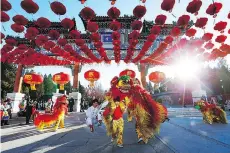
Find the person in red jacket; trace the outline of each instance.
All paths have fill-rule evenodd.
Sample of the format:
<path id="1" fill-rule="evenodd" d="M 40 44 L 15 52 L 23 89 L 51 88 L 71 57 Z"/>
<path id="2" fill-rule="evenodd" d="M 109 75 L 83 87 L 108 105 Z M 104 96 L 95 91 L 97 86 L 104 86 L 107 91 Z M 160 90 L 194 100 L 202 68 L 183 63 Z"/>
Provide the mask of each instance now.
<path id="1" fill-rule="evenodd" d="M 123 137 L 124 125 L 123 114 L 126 108 L 125 103 L 122 101 L 120 101 L 120 97 L 117 97 L 111 101 L 110 102 L 106 108 L 103 114 L 104 120 L 104 122 L 106 126 L 108 135 L 110 135 L 112 136 L 112 140 L 110 141 L 114 141 L 116 138 L 117 146 L 119 147 L 123 147 Z"/>

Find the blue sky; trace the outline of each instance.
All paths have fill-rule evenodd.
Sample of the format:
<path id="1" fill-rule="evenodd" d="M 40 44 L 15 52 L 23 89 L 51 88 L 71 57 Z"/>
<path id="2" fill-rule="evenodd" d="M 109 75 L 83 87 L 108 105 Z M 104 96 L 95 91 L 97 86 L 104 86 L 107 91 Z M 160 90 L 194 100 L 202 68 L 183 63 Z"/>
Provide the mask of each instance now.
<path id="1" fill-rule="evenodd" d="M 98 81 L 103 84 L 104 89 L 109 87 L 109 83 L 113 76 L 118 75 L 120 71 L 124 70 L 125 68 L 129 68 L 135 70 L 138 75 L 137 68 L 134 64 L 125 65 L 122 61 L 119 65 L 115 64 L 107 65 L 89 65 L 83 66 L 82 72 L 80 74 L 80 80 L 84 86 L 88 84 L 83 77 L 85 71 L 92 69 L 98 70 L 101 74 L 101 79 Z M 176 19 L 169 12 L 162 11 L 160 7 L 162 0 L 147 0 L 146 4 L 147 12 L 144 19 L 149 20 L 154 20 L 157 15 L 162 14 L 167 15 L 167 23 L 172 23 L 172 21 L 177 21 L 178 18 L 180 16 L 184 14 L 188 14 L 186 11 L 186 7 L 191 0 L 180 0 L 180 4 L 177 0 L 172 13 L 177 17 Z M 11 18 L 17 14 L 21 14 L 25 16 L 30 20 L 34 19 L 35 20 L 40 17 L 46 17 L 53 21 L 59 21 L 59 17 L 52 12 L 49 5 L 49 2 L 53 2 L 53 0 L 34 0 L 40 7 L 38 12 L 34 15 L 28 14 L 21 8 L 20 4 L 21 0 L 9 0 L 13 8 L 8 13 Z M 71 18 L 75 17 L 78 30 L 84 32 L 83 24 L 78 16 L 80 10 L 85 6 L 80 4 L 79 0 L 59 0 L 67 7 L 67 12 L 65 15 L 60 17 L 62 19 L 66 17 Z M 107 10 L 111 7 L 109 0 L 87 0 L 86 6 L 90 7 L 95 11 L 97 15 L 104 16 L 107 14 Z M 119 8 L 121 12 L 121 15 L 127 14 L 132 16 L 133 8 L 140 3 L 139 0 L 117 0 L 115 6 Z M 213 26 L 214 19 L 205 13 L 205 11 L 208 6 L 213 0 L 203 0 L 203 4 L 199 13 L 198 17 L 208 17 L 209 19 L 206 32 L 213 32 Z M 218 15 L 215 22 L 222 21 L 228 21 L 228 30 L 230 27 L 230 22 L 228 18 L 227 20 L 227 15 L 230 11 L 229 6 L 229 0 L 215 0 L 223 3 L 223 7 L 221 11 Z M 71 74 L 70 69 L 53 66 L 55 67 L 38 67 L 34 70 L 43 74 L 48 73 L 54 74 L 63 71 L 67 73 Z M 3 34 L 18 35 L 11 30 L 10 26 L 12 23 L 12 21 L 9 22 L 2 24 L 7 31 L 2 30 Z M 203 30 L 199 30 L 196 35 L 197 37 L 201 36 L 204 32 Z M 229 45 L 230 39 L 230 35 L 226 41 Z M 228 54 L 228 63 L 230 66 L 230 57 Z M 194 21 L 197 19 L 191 14 L 191 16 Z M 156 69 L 151 69 L 150 72 L 155 70 Z M 166 73 L 170 74 L 165 70 Z"/>

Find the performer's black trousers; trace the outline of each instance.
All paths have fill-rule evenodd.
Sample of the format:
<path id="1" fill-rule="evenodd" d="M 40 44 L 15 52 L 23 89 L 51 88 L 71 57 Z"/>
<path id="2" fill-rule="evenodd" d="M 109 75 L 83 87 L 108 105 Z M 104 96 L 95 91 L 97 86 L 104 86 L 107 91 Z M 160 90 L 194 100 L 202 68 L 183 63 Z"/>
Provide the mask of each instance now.
<path id="1" fill-rule="evenodd" d="M 70 112 L 73 112 L 73 105 L 70 105 Z"/>
<path id="2" fill-rule="evenodd" d="M 29 124 L 29 121 L 31 117 L 32 113 L 32 106 L 28 106 L 30 107 L 27 107 L 26 112 L 26 124 Z"/>

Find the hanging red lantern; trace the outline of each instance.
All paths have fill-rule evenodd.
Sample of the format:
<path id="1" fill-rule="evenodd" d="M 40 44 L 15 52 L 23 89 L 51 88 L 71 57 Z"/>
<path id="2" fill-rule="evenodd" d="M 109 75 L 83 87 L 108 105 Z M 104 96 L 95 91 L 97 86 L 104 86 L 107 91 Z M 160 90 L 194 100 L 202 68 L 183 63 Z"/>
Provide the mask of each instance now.
<path id="1" fill-rule="evenodd" d="M 155 20 L 155 23 L 159 25 L 164 25 L 167 18 L 166 16 L 161 14 L 162 15 L 158 15 Z"/>
<path id="2" fill-rule="evenodd" d="M 110 19 L 115 20 L 120 16 L 120 10 L 115 7 L 112 7 L 108 10 L 107 15 L 108 15 Z"/>
<path id="3" fill-rule="evenodd" d="M 1 10 L 4 11 L 9 11 L 12 7 L 10 3 L 6 0 L 1 0 Z"/>
<path id="4" fill-rule="evenodd" d="M 206 11 L 206 13 L 214 17 L 215 18 L 221 9 L 222 8 L 222 4 L 217 2 L 213 2 L 215 3 L 210 4 Z"/>
<path id="5" fill-rule="evenodd" d="M 46 42 L 43 46 L 45 50 L 46 49 L 47 51 L 51 51 L 49 50 L 52 49 L 55 45 L 56 44 L 52 41 L 50 41 Z"/>
<path id="6" fill-rule="evenodd" d="M 228 15 L 228 19 L 230 19 L 230 12 Z"/>
<path id="7" fill-rule="evenodd" d="M 11 51 L 15 48 L 13 46 L 9 44 L 5 44 L 2 49 L 3 49 L 7 52 Z"/>
<path id="8" fill-rule="evenodd" d="M 199 10 L 200 10 L 201 4 L 202 6 L 202 1 L 200 0 L 192 0 L 189 4 L 186 9 L 187 11 L 188 12 L 192 14 L 197 15 Z"/>
<path id="9" fill-rule="evenodd" d="M 190 16 L 188 15 L 184 15 L 180 16 L 177 22 L 177 26 L 187 26 L 190 19 Z"/>
<path id="10" fill-rule="evenodd" d="M 90 39 L 96 42 L 100 41 L 101 37 L 100 37 L 99 33 L 92 33 L 90 37 Z"/>
<path id="11" fill-rule="evenodd" d="M 41 17 L 37 19 L 36 24 L 38 26 L 41 28 L 49 28 L 51 25 L 51 23 L 47 18 Z"/>
<path id="12" fill-rule="evenodd" d="M 30 0 L 25 0 L 21 1 L 21 7 L 28 13 L 30 13 L 35 14 L 39 9 L 39 7 L 34 1 Z"/>
<path id="13" fill-rule="evenodd" d="M 1 32 L 0 43 L 2 43 L 2 39 L 6 38 L 4 37 L 6 36 L 2 33 Z"/>
<path id="14" fill-rule="evenodd" d="M 51 9 L 55 14 L 60 15 L 64 15 L 66 12 L 66 8 L 61 2 L 55 1 L 50 4 Z"/>
<path id="15" fill-rule="evenodd" d="M 93 87 L 94 86 L 94 82 L 98 80 L 100 77 L 100 73 L 92 69 L 84 73 L 84 78 L 89 81 L 90 81 L 90 87 Z"/>
<path id="16" fill-rule="evenodd" d="M 76 45 L 81 47 L 82 46 L 86 43 L 85 42 L 83 39 L 76 39 L 75 41 Z"/>
<path id="17" fill-rule="evenodd" d="M 227 24 L 227 22 L 219 21 L 221 22 L 216 23 L 214 27 L 214 30 L 217 30 L 221 32 L 222 33 L 223 33 L 225 28 L 226 28 Z"/>
<path id="18" fill-rule="evenodd" d="M 165 74 L 162 72 L 157 71 L 150 73 L 149 78 L 150 81 L 154 83 L 158 83 L 162 82 L 165 78 Z"/>
<path id="19" fill-rule="evenodd" d="M 77 30 L 72 30 L 69 32 L 69 36 L 74 39 L 79 39 L 81 35 L 79 31 Z"/>
<path id="20" fill-rule="evenodd" d="M 112 33 L 112 38 L 113 40 L 117 40 L 120 39 L 120 33 L 116 31 Z"/>
<path id="21" fill-rule="evenodd" d="M 59 38 L 57 42 L 59 45 L 63 47 L 64 46 L 68 43 L 66 39 L 62 38 Z"/>
<path id="22" fill-rule="evenodd" d="M 121 72 L 120 72 L 119 76 L 122 77 L 120 76 L 125 76 L 126 75 L 133 79 L 134 79 L 136 75 L 135 72 L 135 71 L 128 69 L 125 70 Z"/>
<path id="23" fill-rule="evenodd" d="M 137 21 L 133 21 L 131 26 L 133 30 L 138 30 L 139 31 L 142 27 L 143 23 L 142 25 L 142 21 L 136 20 Z"/>
<path id="24" fill-rule="evenodd" d="M 222 44 L 220 48 L 220 50 L 221 50 L 228 53 L 229 55 L 230 53 L 230 45 L 226 44 Z"/>
<path id="25" fill-rule="evenodd" d="M 11 29 L 17 33 L 20 33 L 24 31 L 24 26 L 20 25 L 14 23 L 14 24 L 11 25 Z"/>
<path id="26" fill-rule="evenodd" d="M 209 18 L 204 17 L 202 18 L 200 18 L 196 20 L 195 26 L 199 28 L 202 28 L 203 29 L 207 23 L 208 19 Z"/>
<path id="27" fill-rule="evenodd" d="M 214 46 L 214 44 L 210 42 L 206 43 L 207 44 L 203 47 L 207 49 L 212 49 Z"/>
<path id="28" fill-rule="evenodd" d="M 36 38 L 39 33 L 38 29 L 33 27 L 29 27 L 26 31 L 26 33 L 25 37 L 28 37 L 26 38 L 31 40 Z"/>
<path id="29" fill-rule="evenodd" d="M 74 23 L 71 19 L 67 18 L 66 18 L 62 20 L 61 23 L 62 26 L 67 29 L 72 29 L 74 25 Z"/>
<path id="30" fill-rule="evenodd" d="M 70 76 L 68 74 L 61 72 L 62 73 L 58 73 L 54 75 L 53 76 L 53 81 L 58 84 L 60 85 L 60 90 L 64 90 L 64 85 L 68 83 L 70 80 Z"/>
<path id="31" fill-rule="evenodd" d="M 189 28 L 186 32 L 186 36 L 191 37 L 193 37 L 196 33 L 196 29 L 191 28 L 190 30 Z"/>
<path id="32" fill-rule="evenodd" d="M 13 20 L 16 24 L 25 26 L 28 22 L 28 20 L 22 15 L 15 15 L 13 18 Z"/>
<path id="33" fill-rule="evenodd" d="M 34 73 L 30 73 L 25 75 L 24 74 L 23 80 L 25 83 L 30 84 L 31 90 L 36 90 L 35 85 L 40 84 L 43 82 L 43 77 L 40 75 Z"/>
<path id="34" fill-rule="evenodd" d="M 114 5 L 116 1 L 117 0 L 109 0 L 111 1 L 111 5 Z"/>
<path id="35" fill-rule="evenodd" d="M 169 36 L 167 36 L 164 41 L 165 43 L 170 44 L 173 42 L 173 37 Z"/>
<path id="36" fill-rule="evenodd" d="M 167 11 L 171 12 L 175 3 L 175 0 L 163 0 L 163 2 L 161 4 L 161 9 Z"/>
<path id="37" fill-rule="evenodd" d="M 112 21 L 109 26 L 111 30 L 116 31 L 120 29 L 121 27 L 121 23 L 117 21 Z"/>
<path id="38" fill-rule="evenodd" d="M 146 13 L 146 7 L 144 6 L 139 5 L 135 7 L 133 11 L 133 15 L 139 19 L 143 17 Z"/>
<path id="39" fill-rule="evenodd" d="M 5 41 L 5 43 L 10 45 L 13 46 L 17 46 L 17 42 L 18 43 L 14 38 L 7 38 Z"/>
<path id="40" fill-rule="evenodd" d="M 173 27 L 170 33 L 171 33 L 172 36 L 175 37 L 179 36 L 181 32 L 179 28 L 177 27 Z"/>
<path id="41" fill-rule="evenodd" d="M 161 28 L 160 26 L 155 25 L 151 28 L 150 32 L 151 34 L 158 35 L 160 34 Z"/>
<path id="42" fill-rule="evenodd" d="M 50 38 L 56 40 L 60 37 L 60 33 L 56 30 L 50 30 L 48 34 Z"/>
<path id="43" fill-rule="evenodd" d="M 211 33 L 205 33 L 202 38 L 202 40 L 207 41 L 211 40 L 213 36 L 213 34 Z"/>
<path id="44" fill-rule="evenodd" d="M 216 37 L 215 41 L 219 43 L 224 43 L 227 38 L 228 37 L 224 35 L 220 35 Z"/>
<path id="45" fill-rule="evenodd" d="M 41 35 L 39 35 L 35 41 L 35 42 L 37 46 L 41 46 L 47 42 L 48 40 L 47 36 Z"/>
<path id="46" fill-rule="evenodd" d="M 4 13 L 6 12 L 1 11 L 1 22 L 6 22 L 10 20 L 10 16 L 9 18 L 8 14 Z"/>
<path id="47" fill-rule="evenodd" d="M 98 24 L 95 22 L 88 22 L 87 29 L 89 32 L 93 32 L 91 33 L 97 32 L 97 31 L 99 28 Z"/>
<path id="48" fill-rule="evenodd" d="M 64 46 L 64 50 L 69 52 L 72 51 L 73 51 L 73 49 L 72 45 L 67 44 Z"/>
<path id="49" fill-rule="evenodd" d="M 92 19 L 96 16 L 95 12 L 90 8 L 88 7 L 84 7 L 81 11 L 80 13 L 81 17 L 82 17 L 86 20 L 88 21 Z"/>
<path id="50" fill-rule="evenodd" d="M 132 31 L 129 35 L 129 39 L 134 39 L 135 40 L 139 38 L 140 34 L 140 33 L 136 31 Z"/>
<path id="51" fill-rule="evenodd" d="M 25 51 L 29 48 L 24 44 L 20 44 L 20 46 L 19 44 L 17 48 L 20 50 Z"/>

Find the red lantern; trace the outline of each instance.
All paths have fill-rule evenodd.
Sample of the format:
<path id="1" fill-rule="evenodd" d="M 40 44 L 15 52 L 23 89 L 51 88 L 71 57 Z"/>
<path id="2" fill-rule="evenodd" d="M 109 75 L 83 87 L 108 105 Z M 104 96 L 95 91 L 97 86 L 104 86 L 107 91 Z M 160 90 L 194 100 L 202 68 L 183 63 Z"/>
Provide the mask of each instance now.
<path id="1" fill-rule="evenodd" d="M 67 29 L 72 29 L 74 25 L 74 23 L 71 19 L 67 18 L 66 18 L 62 20 L 61 23 L 62 26 Z"/>
<path id="2" fill-rule="evenodd" d="M 86 42 L 82 39 L 76 39 L 75 42 L 77 46 L 83 46 L 85 43 Z"/>
<path id="3" fill-rule="evenodd" d="M 228 15 L 228 19 L 230 19 L 230 12 Z"/>
<path id="4" fill-rule="evenodd" d="M 196 29 L 191 28 L 190 30 L 189 28 L 186 32 L 186 36 L 191 37 L 193 37 L 196 33 Z"/>
<path id="5" fill-rule="evenodd" d="M 190 19 L 190 16 L 188 15 L 183 15 L 180 17 L 179 18 L 177 22 L 177 26 L 187 26 Z"/>
<path id="6" fill-rule="evenodd" d="M 221 50 L 230 54 L 230 45 L 226 44 L 222 44 L 220 48 Z"/>
<path id="7" fill-rule="evenodd" d="M 51 23 L 47 18 L 41 17 L 37 19 L 36 24 L 37 25 L 41 28 L 49 28 L 51 25 Z"/>
<path id="8" fill-rule="evenodd" d="M 199 10 L 200 10 L 201 4 L 202 6 L 202 1 L 200 0 L 192 0 L 189 4 L 186 9 L 187 11 L 188 12 L 192 14 L 193 14 L 197 15 Z"/>
<path id="9" fill-rule="evenodd" d="M 6 0 L 1 0 L 1 10 L 4 11 L 9 11 L 12 7 L 10 3 Z"/>
<path id="10" fill-rule="evenodd" d="M 43 46 L 45 50 L 46 49 L 47 51 L 51 51 L 49 50 L 52 49 L 55 45 L 56 44 L 52 41 L 50 41 L 46 42 Z"/>
<path id="11" fill-rule="evenodd" d="M 10 16 L 9 18 L 8 14 L 4 13 L 6 12 L 1 11 L 1 22 L 6 22 L 10 20 Z"/>
<path id="12" fill-rule="evenodd" d="M 48 38 L 46 36 L 42 35 L 41 35 L 39 36 L 38 36 L 36 40 L 35 41 L 35 42 L 37 46 L 41 46 L 48 41 Z"/>
<path id="13" fill-rule="evenodd" d="M 22 15 L 15 15 L 13 18 L 13 20 L 16 24 L 25 26 L 28 22 L 28 20 Z"/>
<path id="14" fill-rule="evenodd" d="M 18 49 L 24 51 L 28 49 L 28 47 L 24 44 L 20 44 L 18 47 Z"/>
<path id="15" fill-rule="evenodd" d="M 134 71 L 129 69 L 127 69 L 125 70 L 121 72 L 120 72 L 119 76 L 122 77 L 120 76 L 125 76 L 126 75 L 133 79 L 134 79 L 136 75 Z"/>
<path id="16" fill-rule="evenodd" d="M 99 28 L 97 23 L 95 22 L 88 22 L 87 29 L 88 31 L 93 33 L 97 31 Z"/>
<path id="17" fill-rule="evenodd" d="M 174 38 L 175 37 L 179 36 L 181 32 L 179 28 L 177 27 L 173 27 L 171 31 L 171 34 Z"/>
<path id="18" fill-rule="evenodd" d="M 108 10 L 107 15 L 111 18 L 109 19 L 116 20 L 120 15 L 120 10 L 115 7 L 112 7 Z"/>
<path id="19" fill-rule="evenodd" d="M 157 71 L 150 73 L 149 78 L 150 81 L 156 83 L 156 84 L 162 82 L 165 78 L 165 74 L 162 72 Z"/>
<path id="20" fill-rule="evenodd" d="M 13 50 L 15 48 L 13 46 L 9 44 L 5 44 L 2 49 L 3 49 L 8 52 Z"/>
<path id="21" fill-rule="evenodd" d="M 165 15 L 158 15 L 155 20 L 155 23 L 159 25 L 164 25 L 167 18 Z"/>
<path id="22" fill-rule="evenodd" d="M 226 28 L 227 24 L 227 22 L 219 21 L 221 22 L 216 23 L 214 27 L 214 30 L 217 30 L 221 32 L 222 33 L 223 33 L 225 28 Z"/>
<path id="23" fill-rule="evenodd" d="M 175 3 L 175 0 L 163 0 L 163 2 L 161 4 L 161 9 L 167 11 L 171 12 Z"/>
<path id="24" fill-rule="evenodd" d="M 116 31 L 120 29 L 121 27 L 121 23 L 117 21 L 113 21 L 109 24 L 111 25 L 109 26 L 111 30 Z"/>
<path id="25" fill-rule="evenodd" d="M 169 36 L 167 36 L 164 41 L 165 43 L 170 44 L 173 42 L 173 37 Z"/>
<path id="26" fill-rule="evenodd" d="M 159 35 L 161 30 L 161 27 L 156 25 L 152 27 L 150 33 L 155 35 Z"/>
<path id="27" fill-rule="evenodd" d="M 92 19 L 96 16 L 94 11 L 90 8 L 89 7 L 85 7 L 81 10 L 80 14 L 84 19 L 88 21 Z"/>
<path id="28" fill-rule="evenodd" d="M 37 84 L 41 84 L 43 81 L 43 77 L 40 75 L 32 73 L 31 73 L 24 75 L 23 80 L 25 83 L 30 84 L 31 90 L 36 90 L 35 85 Z"/>
<path id="29" fill-rule="evenodd" d="M 48 34 L 50 38 L 56 40 L 60 37 L 60 33 L 56 30 L 50 30 Z"/>
<path id="30" fill-rule="evenodd" d="M 12 24 L 11 27 L 11 29 L 17 33 L 20 33 L 24 31 L 24 26 L 16 24 Z"/>
<path id="31" fill-rule="evenodd" d="M 21 6 L 27 13 L 31 13 L 34 14 L 38 11 L 39 7 L 34 1 L 30 0 L 24 0 L 21 2 Z"/>
<path id="32" fill-rule="evenodd" d="M 120 39 L 120 33 L 118 32 L 113 32 L 112 34 L 112 38 L 113 40 L 117 40 Z"/>
<path id="33" fill-rule="evenodd" d="M 207 41 L 211 40 L 213 36 L 213 34 L 211 33 L 205 33 L 202 38 L 202 40 Z"/>
<path id="34" fill-rule="evenodd" d="M 141 21 L 137 20 L 138 21 L 133 21 L 131 26 L 132 26 L 133 31 L 134 30 L 138 30 L 138 31 L 142 28 L 142 24 L 143 25 Z"/>
<path id="35" fill-rule="evenodd" d="M 8 44 L 12 46 L 16 46 L 18 42 L 13 38 L 9 38 L 5 40 L 6 44 Z"/>
<path id="36" fill-rule="evenodd" d="M 84 78 L 89 81 L 90 81 L 90 87 L 93 87 L 94 85 L 94 81 L 97 81 L 100 77 L 100 73 L 92 69 L 93 70 L 90 70 L 84 73 Z"/>
<path id="37" fill-rule="evenodd" d="M 74 39 L 79 39 L 81 35 L 79 31 L 75 30 L 71 30 L 69 33 L 69 36 Z"/>
<path id="38" fill-rule="evenodd" d="M 207 14 L 211 15 L 215 18 L 221 9 L 222 8 L 222 4 L 217 2 L 213 2 L 215 3 L 210 4 L 206 11 Z"/>
<path id="39" fill-rule="evenodd" d="M 206 43 L 207 44 L 203 47 L 207 49 L 212 49 L 214 46 L 214 44 L 210 42 Z"/>
<path id="40" fill-rule="evenodd" d="M 220 35 L 216 37 L 215 41 L 219 43 L 224 43 L 227 38 L 228 37 L 224 35 Z"/>
<path id="41" fill-rule="evenodd" d="M 55 14 L 60 15 L 64 15 L 66 12 L 66 8 L 61 2 L 55 1 L 56 2 L 52 2 L 50 5 L 51 9 Z"/>
<path id="42" fill-rule="evenodd" d="M 207 24 L 208 18 L 204 18 L 206 17 L 197 19 L 196 23 L 195 24 L 196 27 L 201 28 L 205 28 L 203 27 Z"/>
<path id="43" fill-rule="evenodd" d="M 61 72 L 62 73 L 58 73 L 53 76 L 53 81 L 58 84 L 60 85 L 60 90 L 64 90 L 64 85 L 70 81 L 70 76 L 68 74 Z"/>
<path id="44" fill-rule="evenodd" d="M 146 7 L 144 6 L 139 5 L 135 7 L 133 11 L 133 15 L 138 18 L 140 19 L 141 18 L 146 14 Z"/>

